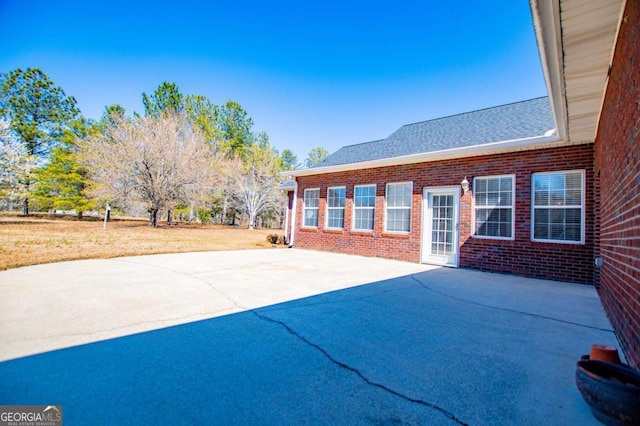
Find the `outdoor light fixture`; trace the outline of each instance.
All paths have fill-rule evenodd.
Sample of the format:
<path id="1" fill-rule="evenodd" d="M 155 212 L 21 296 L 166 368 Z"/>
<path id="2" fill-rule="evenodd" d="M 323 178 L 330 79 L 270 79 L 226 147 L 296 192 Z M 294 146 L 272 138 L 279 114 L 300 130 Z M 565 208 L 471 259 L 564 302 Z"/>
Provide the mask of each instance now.
<path id="1" fill-rule="evenodd" d="M 466 175 L 464 179 L 461 183 L 461 186 L 463 190 L 463 193 L 465 193 L 470 189 L 470 185 L 469 180 L 468 182 Z"/>

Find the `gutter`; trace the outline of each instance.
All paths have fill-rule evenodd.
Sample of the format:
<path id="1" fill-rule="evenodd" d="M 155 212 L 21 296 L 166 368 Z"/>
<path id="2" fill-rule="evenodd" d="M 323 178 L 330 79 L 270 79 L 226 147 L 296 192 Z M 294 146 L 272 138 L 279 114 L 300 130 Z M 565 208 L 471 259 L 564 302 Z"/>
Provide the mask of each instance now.
<path id="1" fill-rule="evenodd" d="M 530 4 L 537 44 L 552 111 L 559 138 L 569 141 L 568 130 L 568 113 L 566 89 L 564 78 L 564 53 L 560 17 L 561 13 L 559 0 L 530 0 Z"/>
<path id="2" fill-rule="evenodd" d="M 458 148 L 386 158 L 345 164 L 305 169 L 283 172 L 282 175 L 296 177 L 357 170 L 410 164 L 436 161 L 474 156 L 496 154 L 506 152 L 520 151 L 565 146 L 566 141 L 558 136 L 557 130 L 553 129 L 540 136 L 516 139 Z"/>

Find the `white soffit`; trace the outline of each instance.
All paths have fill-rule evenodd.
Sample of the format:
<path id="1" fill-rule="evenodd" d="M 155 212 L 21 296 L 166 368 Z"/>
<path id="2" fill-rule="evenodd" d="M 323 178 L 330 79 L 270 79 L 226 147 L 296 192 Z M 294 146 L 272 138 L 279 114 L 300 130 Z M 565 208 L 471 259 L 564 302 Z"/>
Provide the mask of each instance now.
<path id="1" fill-rule="evenodd" d="M 560 17 L 562 32 L 562 46 L 569 143 L 576 144 L 594 141 L 607 82 L 610 63 L 612 59 L 619 23 L 625 0 L 560 0 Z"/>

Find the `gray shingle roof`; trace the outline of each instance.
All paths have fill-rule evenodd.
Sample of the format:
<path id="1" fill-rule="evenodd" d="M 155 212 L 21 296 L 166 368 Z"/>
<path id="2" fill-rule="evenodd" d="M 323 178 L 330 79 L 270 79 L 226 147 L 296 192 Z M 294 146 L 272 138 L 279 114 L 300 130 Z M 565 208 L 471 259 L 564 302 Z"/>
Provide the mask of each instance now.
<path id="1" fill-rule="evenodd" d="M 385 139 L 352 145 L 341 148 L 315 167 L 333 166 L 395 157 L 413 154 L 426 153 L 456 148 L 460 148 L 510 140 L 541 136 L 555 128 L 548 96 L 534 99 L 426 121 L 405 125 Z"/>
<path id="2" fill-rule="evenodd" d="M 280 190 L 287 191 L 293 191 L 295 188 L 295 183 L 292 181 L 286 181 L 282 183 L 278 189 Z"/>

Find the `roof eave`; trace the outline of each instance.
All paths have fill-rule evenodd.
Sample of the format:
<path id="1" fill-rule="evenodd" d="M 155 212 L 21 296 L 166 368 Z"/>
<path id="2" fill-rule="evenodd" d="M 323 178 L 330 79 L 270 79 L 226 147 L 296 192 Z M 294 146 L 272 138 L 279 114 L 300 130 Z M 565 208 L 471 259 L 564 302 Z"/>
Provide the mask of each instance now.
<path id="1" fill-rule="evenodd" d="M 554 116 L 560 137 L 566 139 L 569 144 L 590 143 L 594 141 L 604 100 L 618 33 L 623 17 L 626 0 L 601 0 L 588 2 L 583 0 L 530 0 L 531 9 L 542 66 Z"/>
<path id="2" fill-rule="evenodd" d="M 358 170 L 418 163 L 487 155 L 518 151 L 557 147 L 566 145 L 566 141 L 558 137 L 556 131 L 540 136 L 517 139 L 443 150 L 431 152 L 414 154 L 353 163 L 282 172 L 281 176 L 292 177 L 309 176 L 314 175 Z"/>
<path id="3" fill-rule="evenodd" d="M 530 4 L 538 48 L 541 59 L 541 63 L 551 106 L 554 121 L 558 134 L 558 138 L 569 141 L 568 130 L 568 113 L 564 75 L 564 70 L 561 23 L 559 19 L 560 15 L 560 4 L 559 0 L 542 1 L 530 0 Z"/>

